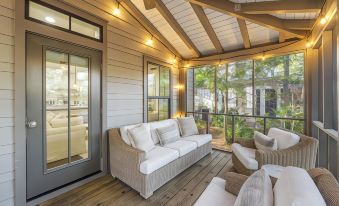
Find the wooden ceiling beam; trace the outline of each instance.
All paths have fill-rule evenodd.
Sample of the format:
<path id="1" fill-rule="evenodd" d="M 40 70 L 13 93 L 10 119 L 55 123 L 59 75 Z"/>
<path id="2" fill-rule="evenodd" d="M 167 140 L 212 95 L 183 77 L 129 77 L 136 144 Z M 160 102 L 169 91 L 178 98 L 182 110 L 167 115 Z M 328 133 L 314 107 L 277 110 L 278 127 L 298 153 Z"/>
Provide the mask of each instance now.
<path id="1" fill-rule="evenodd" d="M 216 49 L 218 53 L 223 53 L 224 51 L 222 46 L 216 34 L 207 17 L 202 7 L 199 6 L 191 3 L 190 4 L 201 23 L 210 39 Z"/>
<path id="2" fill-rule="evenodd" d="M 142 0 L 144 1 L 144 5 L 146 10 L 154 9 L 156 6 L 155 1 L 153 0 Z"/>
<path id="3" fill-rule="evenodd" d="M 322 18 L 322 16 L 319 16 L 314 25 L 315 25 L 313 29 L 312 30 L 311 34 L 308 38 L 308 42 L 312 44 L 310 45 L 313 47 L 317 45 L 317 43 L 321 37 L 322 34 L 325 30 L 329 24 L 333 19 L 334 18 L 336 18 L 337 8 L 337 0 L 327 0 L 323 8 L 323 15 L 327 17 L 328 20 L 327 21 L 325 24 L 321 24 L 320 22 Z"/>
<path id="4" fill-rule="evenodd" d="M 286 35 L 285 37 L 284 33 L 279 33 L 279 43 L 282 43 L 286 41 Z"/>
<path id="5" fill-rule="evenodd" d="M 299 13 L 316 12 L 320 12 L 323 5 L 323 0 L 282 0 L 278 1 L 274 1 L 254 2 L 249 3 L 235 4 L 235 6 L 236 10 L 243 13 L 252 14 L 271 14 L 294 13 Z"/>
<path id="6" fill-rule="evenodd" d="M 246 23 L 246 21 L 242 19 L 237 19 L 237 20 L 241 33 L 245 49 L 246 48 L 250 48 L 251 46 L 249 35 Z"/>
<path id="7" fill-rule="evenodd" d="M 130 0 L 121 0 L 120 3 L 126 10 L 138 19 L 139 19 L 141 24 L 150 32 L 152 33 L 152 35 L 159 39 L 166 47 L 178 57 L 182 59 L 182 57 L 181 55 L 172 45 L 153 25 L 135 6 Z"/>
<path id="8" fill-rule="evenodd" d="M 285 19 L 287 20 L 283 20 L 283 23 L 286 28 L 294 30 L 311 30 L 315 23 L 315 20 L 305 19 L 291 19 L 293 20 Z"/>
<path id="9" fill-rule="evenodd" d="M 192 53 L 194 57 L 198 57 L 200 56 L 200 52 L 188 36 L 179 24 L 174 17 L 167 8 L 164 3 L 160 0 L 155 0 L 156 4 L 156 7 L 160 14 L 162 15 L 172 28 L 175 31 Z"/>
<path id="10" fill-rule="evenodd" d="M 248 14 L 244 13 L 235 11 L 235 3 L 232 2 L 227 0 L 188 0 L 190 2 L 199 5 L 204 8 L 209 8 L 234 17 L 252 22 L 265 27 L 281 32 L 292 35 L 295 37 L 300 38 L 304 38 L 306 35 L 306 31 L 296 30 L 292 30 L 288 28 L 286 28 L 282 20 L 278 18 L 271 15 L 265 14 L 256 14 L 258 15 Z"/>
<path id="11" fill-rule="evenodd" d="M 208 56 L 184 61 L 183 67 L 192 67 L 210 64 L 214 64 L 216 65 L 220 63 L 224 63 L 237 61 L 247 59 L 260 58 L 263 52 L 267 58 L 274 56 L 280 55 L 284 55 L 293 52 L 304 52 L 305 48 L 306 40 L 290 40 L 282 43 L 275 43 L 267 45 L 267 44 L 263 45 L 259 45 L 248 49 L 243 49 L 235 51 L 227 52 L 223 54 L 213 55 Z"/>

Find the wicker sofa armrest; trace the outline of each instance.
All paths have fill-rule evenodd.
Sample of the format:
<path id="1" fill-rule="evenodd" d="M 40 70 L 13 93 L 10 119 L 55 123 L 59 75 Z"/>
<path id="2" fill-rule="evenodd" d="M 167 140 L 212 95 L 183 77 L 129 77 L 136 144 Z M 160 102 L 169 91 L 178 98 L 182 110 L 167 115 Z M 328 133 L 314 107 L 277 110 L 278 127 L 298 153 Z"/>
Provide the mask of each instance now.
<path id="1" fill-rule="evenodd" d="M 254 141 L 254 139 L 242 138 L 236 138 L 234 142 L 235 143 L 237 143 L 244 147 L 249 148 L 256 149 Z"/>
<path id="2" fill-rule="evenodd" d="M 119 129 L 115 128 L 109 130 L 109 146 L 110 162 L 111 172 L 113 176 L 115 176 L 119 173 L 123 173 L 129 170 L 138 171 L 139 171 L 140 165 L 146 158 L 145 157 L 145 152 L 127 145 L 122 139 L 119 132 Z"/>
<path id="3" fill-rule="evenodd" d="M 306 169 L 315 168 L 316 157 L 318 146 L 318 140 L 314 138 L 305 136 L 300 134 L 300 142 L 292 147 L 285 149 L 273 151 L 256 150 L 255 158 L 258 162 L 259 169 L 262 165 L 270 164 L 274 164 L 284 166 L 293 166 L 302 168 Z"/>

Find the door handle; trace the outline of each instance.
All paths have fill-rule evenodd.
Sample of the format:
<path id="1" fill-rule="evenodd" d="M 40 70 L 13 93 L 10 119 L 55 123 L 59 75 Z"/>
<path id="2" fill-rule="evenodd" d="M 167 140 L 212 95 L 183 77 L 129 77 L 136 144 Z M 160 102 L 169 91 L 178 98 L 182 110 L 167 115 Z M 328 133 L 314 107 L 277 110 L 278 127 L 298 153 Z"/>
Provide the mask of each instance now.
<path id="1" fill-rule="evenodd" d="M 35 121 L 29 121 L 27 124 L 28 128 L 33 128 L 37 127 L 37 122 Z"/>

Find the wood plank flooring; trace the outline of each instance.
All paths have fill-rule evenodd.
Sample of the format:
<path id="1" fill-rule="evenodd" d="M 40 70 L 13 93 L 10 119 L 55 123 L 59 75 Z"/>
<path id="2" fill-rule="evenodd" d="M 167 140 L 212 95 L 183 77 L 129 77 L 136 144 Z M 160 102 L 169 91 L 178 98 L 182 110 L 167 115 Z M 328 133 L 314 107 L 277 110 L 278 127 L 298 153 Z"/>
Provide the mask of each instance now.
<path id="1" fill-rule="evenodd" d="M 125 206 L 129 205 L 136 206 L 144 206 L 149 205 L 153 206 L 167 205 L 165 206 L 184 205 L 192 205 L 196 201 L 207 186 L 213 177 L 217 176 L 222 177 L 228 171 L 232 170 L 231 154 L 229 153 L 213 150 L 211 154 L 205 157 L 182 173 L 154 192 L 153 196 L 146 200 L 138 195 L 140 194 L 119 180 L 115 179 L 108 175 L 95 180 L 82 186 L 57 197 L 42 204 L 42 206 L 95 206 L 105 206 L 118 205 Z"/>

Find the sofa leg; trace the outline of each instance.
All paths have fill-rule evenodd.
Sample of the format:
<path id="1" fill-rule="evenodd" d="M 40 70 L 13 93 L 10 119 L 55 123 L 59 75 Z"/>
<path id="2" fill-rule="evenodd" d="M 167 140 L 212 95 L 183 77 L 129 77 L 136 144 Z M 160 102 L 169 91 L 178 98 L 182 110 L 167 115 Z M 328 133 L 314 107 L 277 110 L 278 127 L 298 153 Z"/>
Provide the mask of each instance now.
<path id="1" fill-rule="evenodd" d="M 145 199 L 147 199 L 154 194 L 153 193 L 153 192 L 146 194 L 144 194 L 140 192 L 139 195 L 140 193 L 140 197 L 141 196 Z"/>

